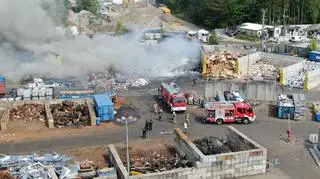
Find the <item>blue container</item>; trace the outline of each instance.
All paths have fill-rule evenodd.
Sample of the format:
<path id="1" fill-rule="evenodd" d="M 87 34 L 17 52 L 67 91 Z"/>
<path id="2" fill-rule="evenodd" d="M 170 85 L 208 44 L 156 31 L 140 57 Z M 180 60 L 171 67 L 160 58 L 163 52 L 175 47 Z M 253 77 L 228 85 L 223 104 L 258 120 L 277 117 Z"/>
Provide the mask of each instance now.
<path id="1" fill-rule="evenodd" d="M 94 102 L 94 107 L 97 117 L 99 117 L 102 122 L 105 121 L 115 120 L 114 119 L 114 105 L 112 102 L 111 97 L 110 99 L 110 94 L 98 94 L 93 96 Z"/>
<path id="2" fill-rule="evenodd" d="M 5 81 L 5 77 L 1 76 L 0 77 L 0 81 L 1 83 L 5 83 L 6 79 Z"/>
<path id="3" fill-rule="evenodd" d="M 315 120 L 319 122 L 320 122 L 320 112 L 317 112 L 315 115 Z"/>
<path id="4" fill-rule="evenodd" d="M 283 119 L 288 119 L 288 114 L 290 117 L 290 119 L 294 119 L 295 109 L 295 107 L 289 107 L 281 106 L 277 106 L 277 114 L 278 118 Z"/>
<path id="5" fill-rule="evenodd" d="M 100 118 L 98 116 L 96 119 L 96 126 L 100 126 L 101 122 Z"/>
<path id="6" fill-rule="evenodd" d="M 311 51 L 309 54 L 308 60 L 309 59 L 310 61 L 319 62 L 320 62 L 320 52 L 318 51 Z"/>

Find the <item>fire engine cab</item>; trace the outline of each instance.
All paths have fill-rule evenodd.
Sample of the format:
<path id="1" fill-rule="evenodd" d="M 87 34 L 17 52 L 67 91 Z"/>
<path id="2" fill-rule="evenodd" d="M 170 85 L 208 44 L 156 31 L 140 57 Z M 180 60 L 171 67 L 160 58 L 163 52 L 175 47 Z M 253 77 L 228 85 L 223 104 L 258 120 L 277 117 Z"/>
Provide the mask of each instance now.
<path id="1" fill-rule="evenodd" d="M 224 123 L 230 123 L 239 122 L 244 124 L 248 124 L 254 121 L 255 121 L 256 117 L 250 104 L 243 102 L 213 102 L 212 103 L 207 105 L 206 108 L 206 116 L 204 119 L 204 123 L 216 123 L 220 125 Z"/>

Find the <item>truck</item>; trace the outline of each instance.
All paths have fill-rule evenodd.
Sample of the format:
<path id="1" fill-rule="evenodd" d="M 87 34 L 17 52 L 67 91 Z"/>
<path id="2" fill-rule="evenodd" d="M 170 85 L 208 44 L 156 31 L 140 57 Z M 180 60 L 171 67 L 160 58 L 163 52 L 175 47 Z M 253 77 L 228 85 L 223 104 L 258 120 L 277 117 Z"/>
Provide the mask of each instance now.
<path id="1" fill-rule="evenodd" d="M 219 125 L 223 124 L 224 123 L 233 123 L 237 122 L 245 124 L 249 124 L 255 121 L 256 117 L 256 116 L 250 104 L 243 102 L 229 102 L 225 101 L 227 102 L 211 102 L 213 103 L 207 105 L 205 111 L 206 111 L 206 115 L 204 118 L 203 122 L 206 123 L 215 123 Z"/>
<path id="2" fill-rule="evenodd" d="M 166 103 L 172 112 L 175 111 L 185 111 L 186 109 L 187 104 L 187 100 L 185 95 L 175 83 L 171 82 L 169 83 L 161 83 L 159 90 L 160 95 L 162 100 Z"/>
<path id="3" fill-rule="evenodd" d="M 188 31 L 187 36 L 190 39 L 197 39 L 204 43 L 208 43 L 209 41 L 210 33 L 207 31 L 203 29 L 196 31 Z"/>
<path id="4" fill-rule="evenodd" d="M 1 76 L 0 77 L 0 97 L 3 97 L 5 95 L 6 91 L 6 81 L 5 77 Z"/>

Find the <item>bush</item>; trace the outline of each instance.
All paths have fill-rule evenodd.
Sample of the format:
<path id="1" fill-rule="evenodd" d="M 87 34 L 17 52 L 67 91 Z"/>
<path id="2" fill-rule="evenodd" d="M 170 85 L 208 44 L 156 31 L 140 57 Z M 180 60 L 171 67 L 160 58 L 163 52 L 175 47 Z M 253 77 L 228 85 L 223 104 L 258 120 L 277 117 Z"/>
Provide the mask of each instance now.
<path id="1" fill-rule="evenodd" d="M 254 41 L 255 42 L 261 40 L 257 37 L 251 36 L 244 34 L 238 34 L 234 37 L 237 39 L 249 41 Z"/>
<path id="2" fill-rule="evenodd" d="M 213 31 L 212 33 L 211 31 L 211 36 L 209 38 L 209 45 L 215 45 L 219 44 L 218 38 L 215 31 Z"/>

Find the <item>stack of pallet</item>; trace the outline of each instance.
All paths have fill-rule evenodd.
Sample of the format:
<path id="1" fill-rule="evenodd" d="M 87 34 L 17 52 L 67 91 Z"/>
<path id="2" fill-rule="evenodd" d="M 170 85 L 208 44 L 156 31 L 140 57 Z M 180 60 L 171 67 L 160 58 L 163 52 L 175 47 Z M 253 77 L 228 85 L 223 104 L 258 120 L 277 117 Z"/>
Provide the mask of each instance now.
<path id="1" fill-rule="evenodd" d="M 232 78 L 236 77 L 235 70 L 237 57 L 230 52 L 225 51 L 223 52 L 219 52 L 211 54 L 208 54 L 207 57 L 206 72 L 204 75 L 204 77 L 208 79 L 223 78 Z"/>
<path id="2" fill-rule="evenodd" d="M 293 99 L 295 108 L 295 119 L 300 119 L 301 116 L 304 116 L 304 109 L 306 101 L 306 98 L 304 94 L 294 94 L 292 95 Z"/>

